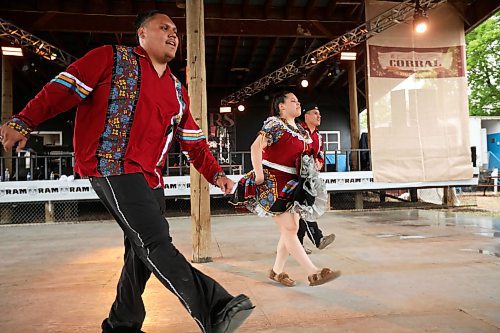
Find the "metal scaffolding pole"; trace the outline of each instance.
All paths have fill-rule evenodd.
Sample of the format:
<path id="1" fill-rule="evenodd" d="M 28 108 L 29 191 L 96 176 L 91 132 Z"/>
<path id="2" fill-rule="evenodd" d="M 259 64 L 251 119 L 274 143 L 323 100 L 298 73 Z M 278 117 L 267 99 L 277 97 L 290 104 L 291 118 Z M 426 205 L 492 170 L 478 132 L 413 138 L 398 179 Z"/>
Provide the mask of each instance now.
<path id="1" fill-rule="evenodd" d="M 68 53 L 35 36 L 28 32 L 1 18 L 0 19 L 0 38 L 9 42 L 16 46 L 21 47 L 61 66 L 66 67 L 77 59 Z"/>

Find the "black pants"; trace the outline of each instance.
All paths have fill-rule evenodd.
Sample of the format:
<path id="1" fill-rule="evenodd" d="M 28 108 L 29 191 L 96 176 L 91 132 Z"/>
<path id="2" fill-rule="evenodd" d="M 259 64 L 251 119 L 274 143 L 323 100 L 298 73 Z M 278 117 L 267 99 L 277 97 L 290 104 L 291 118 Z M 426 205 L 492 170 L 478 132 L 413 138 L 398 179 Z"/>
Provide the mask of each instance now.
<path id="1" fill-rule="evenodd" d="M 298 237 L 301 244 L 303 244 L 304 236 L 307 234 L 308 237 L 315 246 L 318 247 L 323 236 L 322 232 L 319 228 L 317 222 L 313 221 L 306 221 L 300 218 L 299 223 L 299 228 L 297 234 Z"/>
<path id="2" fill-rule="evenodd" d="M 169 231 L 169 225 L 163 215 L 165 208 L 165 203 L 162 189 L 151 190 L 143 175 L 139 173 L 107 177 L 96 177 L 91 180 L 92 185 L 101 200 L 116 220 L 124 232 L 125 244 L 124 264 L 117 288 L 117 294 L 108 318 L 109 324 L 113 327 L 125 326 L 141 329 L 146 313 L 141 295 L 152 272 L 161 282 L 168 289 L 177 297 L 199 326 L 202 332 L 211 332 L 211 325 L 216 313 L 222 309 L 233 297 L 218 283 L 191 266 L 182 254 L 173 246 Z"/>

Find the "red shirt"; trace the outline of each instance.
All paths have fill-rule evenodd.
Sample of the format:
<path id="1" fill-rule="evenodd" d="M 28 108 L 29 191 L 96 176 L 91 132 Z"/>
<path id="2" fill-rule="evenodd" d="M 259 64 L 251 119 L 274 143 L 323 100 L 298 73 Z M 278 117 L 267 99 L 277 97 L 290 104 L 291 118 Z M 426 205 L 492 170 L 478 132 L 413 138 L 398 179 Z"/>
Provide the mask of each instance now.
<path id="1" fill-rule="evenodd" d="M 75 171 L 82 176 L 107 176 L 101 170 L 98 164 L 102 155 L 103 137 L 109 134 L 118 135 L 124 143 L 122 152 L 110 149 L 104 155 L 111 162 L 116 154 L 122 154 L 120 158 L 121 170 L 111 174 L 143 173 L 152 189 L 164 185 L 161 171 L 166 159 L 166 155 L 175 137 L 180 141 L 181 148 L 195 168 L 200 171 L 208 181 L 214 183 L 217 176 L 224 173 L 210 152 L 204 136 L 189 112 L 189 99 L 186 90 L 171 73 L 168 65 L 164 74 L 159 77 L 144 49 L 138 46 L 132 50 L 138 56 L 140 73 L 138 77 L 140 90 L 129 93 L 138 95 L 128 128 L 124 130 L 117 128 L 115 133 L 106 133 L 114 131 L 112 122 L 119 122 L 122 116 L 108 121 L 113 110 L 107 106 L 115 99 L 126 98 L 121 95 L 116 96 L 110 91 L 113 86 L 113 69 L 115 64 L 113 47 L 108 45 L 94 49 L 72 64 L 49 83 L 27 105 L 21 112 L 13 117 L 8 125 L 26 135 L 46 120 L 77 106 L 74 134 Z"/>
<path id="2" fill-rule="evenodd" d="M 318 160 L 324 167 L 324 150 L 322 137 L 318 130 L 316 128 L 312 133 L 311 131 L 307 125 L 308 124 L 302 123 L 303 127 L 307 130 L 312 140 L 311 149 L 312 154 L 316 160 Z"/>
<path id="3" fill-rule="evenodd" d="M 268 141 L 268 146 L 263 150 L 262 159 L 272 163 L 266 165 L 277 164 L 289 168 L 291 168 L 290 173 L 296 174 L 295 170 L 298 160 L 302 153 L 310 149 L 311 140 L 305 130 L 301 127 L 295 129 L 287 125 L 279 117 L 269 117 L 265 122 L 260 132 L 265 135 Z"/>

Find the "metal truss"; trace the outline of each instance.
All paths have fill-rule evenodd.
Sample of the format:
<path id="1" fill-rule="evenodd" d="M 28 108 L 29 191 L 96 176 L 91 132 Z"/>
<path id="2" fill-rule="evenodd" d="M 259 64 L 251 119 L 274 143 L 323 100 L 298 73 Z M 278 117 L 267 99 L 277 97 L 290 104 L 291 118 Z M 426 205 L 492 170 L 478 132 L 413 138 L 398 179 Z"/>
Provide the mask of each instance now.
<path id="1" fill-rule="evenodd" d="M 415 7 L 415 0 L 405 0 L 396 6 L 366 22 L 352 30 L 338 37 L 284 66 L 254 82 L 221 100 L 221 105 L 226 106 L 240 102 L 253 95 L 264 90 L 270 85 L 279 83 L 304 71 L 309 69 L 330 58 L 344 51 L 350 50 L 370 38 L 398 24 L 409 21 L 413 18 Z M 448 0 L 420 0 L 420 7 L 430 10 Z"/>
<path id="2" fill-rule="evenodd" d="M 0 38 L 8 41 L 15 46 L 18 46 L 28 50 L 40 56 L 61 66 L 66 67 L 77 59 L 75 57 L 60 49 L 44 41 L 28 32 L 1 18 L 0 19 Z"/>

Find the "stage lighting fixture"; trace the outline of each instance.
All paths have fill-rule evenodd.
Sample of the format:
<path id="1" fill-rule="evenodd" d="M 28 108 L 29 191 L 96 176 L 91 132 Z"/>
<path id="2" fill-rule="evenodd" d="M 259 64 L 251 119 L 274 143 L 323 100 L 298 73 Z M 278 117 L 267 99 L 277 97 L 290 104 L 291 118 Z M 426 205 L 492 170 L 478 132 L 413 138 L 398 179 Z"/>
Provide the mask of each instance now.
<path id="1" fill-rule="evenodd" d="M 357 54 L 356 52 L 341 52 L 341 55 L 340 60 L 356 60 Z"/>
<path id="2" fill-rule="evenodd" d="M 1 47 L 2 53 L 3 55 L 8 56 L 23 56 L 23 52 L 21 48 L 19 47 L 9 47 L 3 46 Z"/>
<path id="3" fill-rule="evenodd" d="M 419 0 L 416 0 L 415 6 L 415 10 L 413 19 L 413 23 L 414 29 L 416 33 L 423 33 L 427 31 L 428 25 L 428 17 L 426 9 L 422 8 L 420 5 Z"/>
<path id="4" fill-rule="evenodd" d="M 230 113 L 231 111 L 231 107 L 227 106 L 225 107 L 220 107 L 220 113 Z"/>

